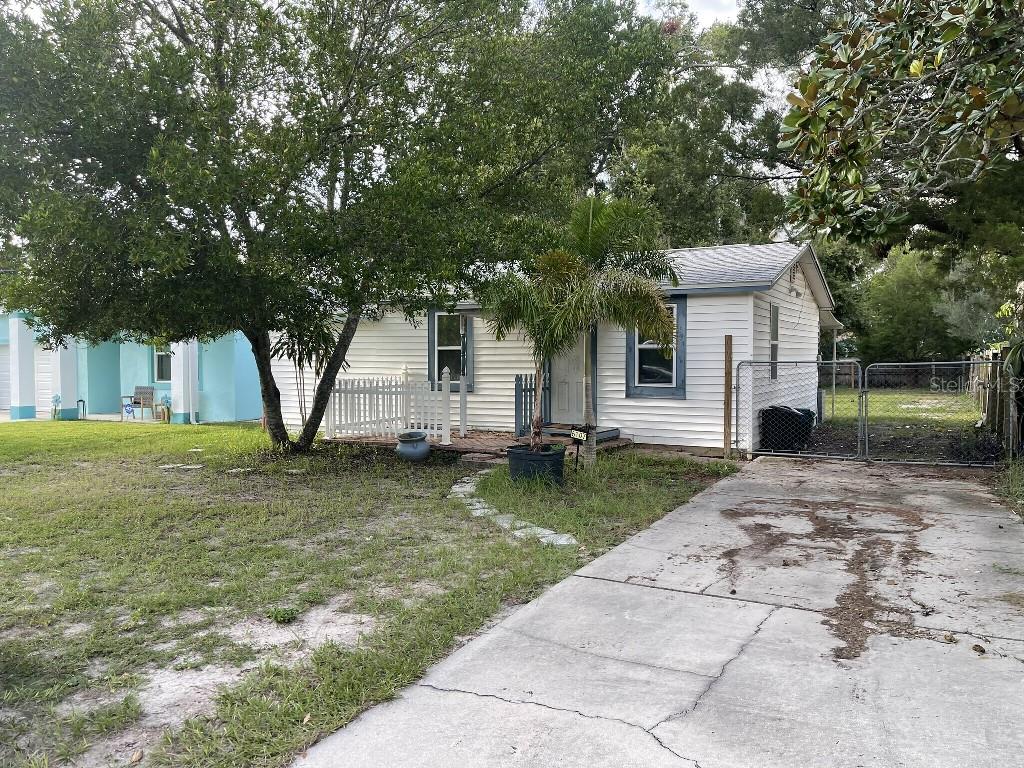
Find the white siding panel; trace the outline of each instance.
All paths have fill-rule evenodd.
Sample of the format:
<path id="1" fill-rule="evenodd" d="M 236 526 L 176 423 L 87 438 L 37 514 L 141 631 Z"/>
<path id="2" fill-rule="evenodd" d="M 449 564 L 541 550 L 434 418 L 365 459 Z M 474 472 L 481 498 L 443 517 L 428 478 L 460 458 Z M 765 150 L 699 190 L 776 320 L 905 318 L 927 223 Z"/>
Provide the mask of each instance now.
<path id="1" fill-rule="evenodd" d="M 8 345 L 0 345 L 0 411 L 6 411 L 10 409 L 10 351 Z"/>
<path id="2" fill-rule="evenodd" d="M 511 338 L 499 343 L 489 331 L 483 318 L 473 317 L 474 390 L 467 395 L 467 412 L 468 428 L 478 430 L 512 431 L 514 427 L 514 382 L 516 374 L 533 372 L 532 357 L 528 346 L 522 338 Z M 389 314 L 378 321 L 361 323 L 353 340 L 347 359 L 349 367 L 338 375 L 342 377 L 367 377 L 400 375 L 406 365 L 413 377 L 423 381 L 427 376 L 428 354 L 427 323 L 425 317 L 414 325 L 398 314 Z M 293 429 L 301 423 L 299 403 L 300 380 L 290 362 L 286 360 L 274 360 L 274 372 L 282 397 L 282 406 L 286 423 Z M 311 405 L 315 378 L 308 370 L 305 375 L 305 391 L 307 408 Z M 453 413 L 457 419 L 458 395 L 453 397 Z"/>
<path id="3" fill-rule="evenodd" d="M 49 418 L 52 413 L 52 389 L 51 372 L 52 352 L 40 346 L 36 346 L 34 352 L 36 407 L 36 418 Z"/>
<path id="4" fill-rule="evenodd" d="M 752 297 L 748 294 L 722 294 L 718 295 L 690 295 L 687 301 L 686 356 L 686 399 L 625 397 L 625 331 L 609 326 L 599 328 L 598 351 L 598 421 L 602 427 L 618 427 L 623 436 L 641 443 L 652 443 L 722 450 L 724 429 L 724 336 L 732 334 L 734 363 L 751 357 Z"/>
<path id="5" fill-rule="evenodd" d="M 758 366 L 742 380 L 751 392 L 745 394 L 750 409 L 743 416 L 749 419 L 750 442 L 756 447 L 758 438 L 758 411 L 770 405 L 786 405 L 794 407 L 815 409 L 817 402 L 817 364 L 819 333 L 819 308 L 809 288 L 803 270 L 797 266 L 791 282 L 788 271 L 768 292 L 754 294 L 754 361 L 770 361 L 770 304 L 779 305 L 779 361 L 808 361 L 801 365 L 778 365 L 778 379 L 770 380 L 769 366 Z"/>

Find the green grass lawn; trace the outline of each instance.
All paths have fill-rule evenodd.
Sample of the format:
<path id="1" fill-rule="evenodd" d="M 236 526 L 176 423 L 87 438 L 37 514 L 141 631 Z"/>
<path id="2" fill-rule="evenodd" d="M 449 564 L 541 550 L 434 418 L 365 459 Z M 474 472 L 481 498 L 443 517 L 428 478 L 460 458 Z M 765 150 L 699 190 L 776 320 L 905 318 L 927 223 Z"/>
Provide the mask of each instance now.
<path id="1" fill-rule="evenodd" d="M 937 392 L 926 389 L 872 389 L 868 396 L 868 409 L 869 421 L 877 423 L 896 423 L 907 425 L 971 426 L 980 418 L 981 412 L 977 401 L 970 394 Z M 858 390 L 840 387 L 836 392 L 834 414 L 832 393 L 830 389 L 824 390 L 824 412 L 827 421 L 856 421 L 858 417 Z"/>
<path id="2" fill-rule="evenodd" d="M 965 392 L 909 389 L 870 389 L 867 398 L 867 432 L 870 455 L 875 458 L 903 460 L 943 461 L 989 463 L 999 456 L 998 442 L 984 429 L 976 430 L 975 425 L 983 415 L 975 397 Z M 857 444 L 858 404 L 858 390 L 842 388 L 837 390 L 834 400 L 830 389 L 824 392 L 823 411 L 826 419 L 812 438 L 812 449 L 819 452 L 855 453 Z"/>
<path id="3" fill-rule="evenodd" d="M 481 492 L 497 506 L 540 525 L 578 536 L 580 549 L 558 549 L 518 540 L 446 497 L 452 483 L 468 470 L 439 458 L 419 467 L 400 463 L 390 451 L 323 446 L 310 456 L 287 458 L 270 451 L 262 431 L 244 426 L 179 427 L 101 423 L 17 422 L 0 427 L 0 765 L 98 765 L 140 757 L 143 764 L 178 766 L 275 766 L 288 764 L 297 752 L 405 686 L 505 605 L 528 600 L 602 550 L 645 526 L 732 468 L 724 464 L 703 464 L 630 452 L 604 455 L 596 468 L 571 477 L 565 489 L 512 486 L 501 469 L 481 484 Z M 203 464 L 200 469 L 159 468 L 167 464 Z"/>

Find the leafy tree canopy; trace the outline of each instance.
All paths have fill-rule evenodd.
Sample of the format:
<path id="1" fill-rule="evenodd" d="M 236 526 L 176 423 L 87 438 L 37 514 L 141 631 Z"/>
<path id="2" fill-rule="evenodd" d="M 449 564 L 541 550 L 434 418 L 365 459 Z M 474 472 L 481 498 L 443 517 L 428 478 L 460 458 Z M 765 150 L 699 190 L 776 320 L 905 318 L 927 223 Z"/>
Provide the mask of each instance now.
<path id="1" fill-rule="evenodd" d="M 290 445 L 270 362 L 275 351 L 316 368 L 320 376 L 309 417 L 296 446 L 309 447 L 321 422 L 329 391 L 361 318 L 395 310 L 413 314 L 465 292 L 496 264 L 528 253 L 552 214 L 564 210 L 571 192 L 598 174 L 624 127 L 643 120 L 674 54 L 658 24 L 637 15 L 632 4 L 607 1 L 534 3 L 493 0 L 407 0 L 384 4 L 362 0 L 283 0 L 271 6 L 257 0 L 43 0 L 32 15 L 8 8 L 0 16 L 0 227 L 4 268 L 0 304 L 33 313 L 38 328 L 49 341 L 139 339 L 187 340 L 242 330 L 254 348 L 270 435 L 280 445 Z"/>
<path id="2" fill-rule="evenodd" d="M 864 283 L 858 338 L 859 353 L 865 363 L 884 361 L 937 361 L 957 359 L 971 348 L 971 341 L 957 336 L 955 331 L 938 312 L 943 276 L 926 254 L 899 246 L 891 252 L 883 268 L 870 276 Z"/>
<path id="3" fill-rule="evenodd" d="M 718 25 L 698 35 L 693 19 L 669 5 L 665 27 L 673 30 L 670 38 L 677 51 L 677 66 L 667 74 L 653 118 L 623 135 L 622 150 L 610 170 L 611 189 L 618 195 L 648 197 L 660 211 L 670 247 L 739 242 L 763 242 L 771 239 L 784 220 L 784 198 L 776 184 L 778 176 L 777 125 L 781 116 L 767 105 L 763 84 L 755 82 L 753 72 L 739 68 L 726 29 Z"/>
<path id="4" fill-rule="evenodd" d="M 753 67 L 774 67 L 786 70 L 799 67 L 818 44 L 844 17 L 864 7 L 864 0 L 744 0 L 740 5 L 737 22 L 730 30 L 730 36 L 741 60 Z"/>
<path id="5" fill-rule="evenodd" d="M 790 204 L 794 221 L 822 232 L 863 238 L 882 235 L 902 217 L 909 201 L 979 179 L 988 170 L 1013 173 L 1024 149 L 1024 7 L 1016 0 L 968 0 L 956 4 L 934 0 L 874 0 L 865 11 L 846 20 L 841 31 L 826 36 L 819 47 L 808 74 L 800 79 L 797 92 L 789 96 L 792 109 L 783 122 L 783 148 L 792 148 L 805 167 Z"/>

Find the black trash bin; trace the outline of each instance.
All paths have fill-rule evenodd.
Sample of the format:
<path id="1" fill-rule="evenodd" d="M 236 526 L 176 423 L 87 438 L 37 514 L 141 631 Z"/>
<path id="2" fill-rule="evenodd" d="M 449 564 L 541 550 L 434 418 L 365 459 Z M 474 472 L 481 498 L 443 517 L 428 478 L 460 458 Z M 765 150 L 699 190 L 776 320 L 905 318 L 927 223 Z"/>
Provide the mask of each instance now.
<path id="1" fill-rule="evenodd" d="M 793 452 L 805 449 L 809 442 L 814 422 L 814 411 L 797 409 L 788 406 L 774 405 L 759 411 L 760 429 L 760 450 L 769 451 Z"/>

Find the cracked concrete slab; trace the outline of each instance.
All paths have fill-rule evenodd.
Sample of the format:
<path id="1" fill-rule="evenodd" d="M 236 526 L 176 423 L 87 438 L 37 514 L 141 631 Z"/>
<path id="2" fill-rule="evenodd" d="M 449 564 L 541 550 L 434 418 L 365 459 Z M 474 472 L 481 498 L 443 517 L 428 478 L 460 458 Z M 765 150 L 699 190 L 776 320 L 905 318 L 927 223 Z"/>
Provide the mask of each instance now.
<path id="1" fill-rule="evenodd" d="M 962 768 L 993 768 L 1020 763 L 1024 739 L 1018 720 L 1024 704 L 1024 527 L 992 494 L 985 475 L 973 472 L 837 462 L 758 460 L 576 573 L 453 654 L 393 702 L 376 707 L 311 749 L 299 766 L 608 766 L 695 766 L 699 768 Z"/>
<path id="2" fill-rule="evenodd" d="M 654 728 L 654 732 L 669 748 L 686 750 L 705 768 L 824 766 L 843 768 L 907 766 L 994 768 L 1014 763 L 1023 743 L 1015 720 L 1019 719 L 1023 665 L 1015 658 L 988 653 L 983 658 L 970 649 L 974 641 L 966 637 L 956 643 L 874 636 L 859 659 L 838 664 L 822 651 L 835 642 L 816 613 L 779 608 L 694 710 Z"/>
<path id="3" fill-rule="evenodd" d="M 583 768 L 606 765 L 621 768 L 697 768 L 696 763 L 673 753 L 644 729 L 619 721 L 584 716 L 575 712 L 528 703 L 518 703 L 461 691 L 448 691 L 417 685 L 404 692 L 399 699 L 370 710 L 353 723 L 315 746 L 295 762 L 295 768 L 392 768 L 399 766 L 438 768 L 500 766 Z"/>

